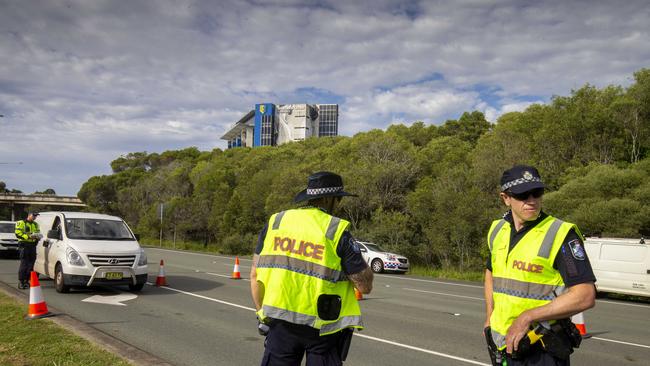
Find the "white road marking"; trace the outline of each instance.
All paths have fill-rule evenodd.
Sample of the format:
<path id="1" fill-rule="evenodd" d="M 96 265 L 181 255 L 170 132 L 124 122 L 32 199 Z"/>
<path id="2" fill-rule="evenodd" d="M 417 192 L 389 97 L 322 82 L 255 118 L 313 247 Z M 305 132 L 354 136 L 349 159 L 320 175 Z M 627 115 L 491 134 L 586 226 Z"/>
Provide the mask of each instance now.
<path id="1" fill-rule="evenodd" d="M 464 284 L 446 282 L 433 280 L 429 280 L 412 278 L 394 275 L 387 275 L 375 274 L 375 276 L 383 277 L 400 280 L 420 282 L 431 283 L 441 284 L 445 285 L 465 287 L 476 288 L 483 288 L 483 286 Z"/>
<path id="2" fill-rule="evenodd" d="M 190 255 L 199 256 L 203 256 L 220 258 L 232 260 L 234 258 L 230 256 L 222 256 L 215 254 L 200 253 L 190 252 L 179 250 L 151 247 L 144 247 L 145 249 L 149 249 L 163 251 L 171 251 L 175 253 Z M 249 260 L 247 261 L 252 261 L 252 259 L 250 259 L 239 257 L 240 261 Z"/>
<path id="3" fill-rule="evenodd" d="M 82 300 L 80 300 L 84 302 L 97 303 L 120 306 L 128 306 L 120 302 L 132 300 L 138 297 L 134 294 L 120 294 L 118 295 L 107 296 L 99 295 L 95 295 Z"/>
<path id="4" fill-rule="evenodd" d="M 447 354 L 413 346 L 375 337 L 364 335 L 355 332 L 354 335 L 371 340 L 413 350 L 459 361 L 482 366 L 490 366 L 490 364 L 484 363 Z M 255 312 L 255 309 L 237 304 L 200 295 L 166 286 L 160 286 L 160 288 L 166 289 L 187 295 L 222 304 L 232 306 L 238 308 Z M 153 286 L 154 284 L 147 282 L 147 284 Z"/>
<path id="5" fill-rule="evenodd" d="M 430 291 L 414 289 L 410 288 L 402 288 L 405 290 L 417 292 L 434 294 L 446 296 L 462 298 L 484 301 L 484 298 L 474 297 L 461 295 L 457 295 L 439 292 Z"/>
<path id="6" fill-rule="evenodd" d="M 484 301 L 484 298 L 472 297 L 468 296 L 456 295 L 438 292 L 429 291 L 413 289 L 409 288 L 402 288 L 406 290 L 418 292 L 435 294 L 439 295 L 455 297 L 471 299 L 477 300 Z M 639 344 L 627 342 L 604 338 L 596 337 L 591 338 L 596 339 L 603 341 L 622 344 L 644 348 L 650 348 L 650 346 L 646 345 Z"/>
<path id="7" fill-rule="evenodd" d="M 649 348 L 650 350 L 650 346 L 646 345 L 639 344 L 627 342 L 620 341 L 609 339 L 602 338 L 598 337 L 590 337 L 593 339 L 604 341 L 608 341 L 610 342 L 628 345 L 645 348 Z"/>
<path id="8" fill-rule="evenodd" d="M 218 303 L 235 307 L 255 312 L 255 309 L 248 307 L 228 302 L 221 300 L 216 299 L 205 296 L 192 293 L 167 286 L 161 286 L 158 288 L 163 288 L 190 296 L 191 296 Z M 147 282 L 148 285 L 154 286 L 154 284 Z"/>
<path id="9" fill-rule="evenodd" d="M 396 342 L 391 341 L 375 337 L 369 336 L 355 332 L 354 335 L 363 338 L 396 346 L 434 355 L 459 361 L 477 365 L 487 366 L 491 366 L 491 364 L 484 363 L 468 359 L 447 354 L 429 350 Z"/>
<path id="10" fill-rule="evenodd" d="M 203 272 L 205 273 L 209 275 L 210 275 L 227 278 L 232 279 L 232 277 L 231 275 L 227 275 L 214 273 L 208 272 Z M 251 279 L 242 277 L 241 280 L 247 281 L 250 282 L 250 280 Z"/>

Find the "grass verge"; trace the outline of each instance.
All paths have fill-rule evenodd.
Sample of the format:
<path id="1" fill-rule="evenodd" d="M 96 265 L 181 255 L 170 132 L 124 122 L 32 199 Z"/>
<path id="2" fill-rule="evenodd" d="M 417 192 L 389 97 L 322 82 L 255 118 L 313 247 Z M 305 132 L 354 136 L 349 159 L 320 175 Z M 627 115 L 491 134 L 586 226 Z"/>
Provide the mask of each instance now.
<path id="1" fill-rule="evenodd" d="M 484 278 L 484 271 L 474 271 L 470 270 L 466 271 L 461 271 L 454 269 L 436 269 L 428 267 L 412 265 L 408 273 L 410 274 L 443 279 L 448 279 L 470 281 L 483 282 Z"/>
<path id="2" fill-rule="evenodd" d="M 26 307 L 0 291 L 0 324 L 2 328 L 0 332 L 0 365 L 15 366 L 42 366 L 105 365 L 127 366 L 131 364 L 106 351 L 46 319 L 26 320 L 24 316 L 26 312 Z"/>

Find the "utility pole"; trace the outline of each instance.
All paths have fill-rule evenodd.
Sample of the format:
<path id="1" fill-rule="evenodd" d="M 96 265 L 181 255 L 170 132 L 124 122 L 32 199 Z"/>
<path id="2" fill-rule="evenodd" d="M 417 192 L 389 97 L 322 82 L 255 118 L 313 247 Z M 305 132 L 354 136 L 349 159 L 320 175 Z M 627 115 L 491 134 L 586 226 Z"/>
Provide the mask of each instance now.
<path id="1" fill-rule="evenodd" d="M 160 241 L 159 246 L 162 247 L 162 242 L 163 224 L 163 220 L 164 204 L 162 203 L 160 203 Z"/>

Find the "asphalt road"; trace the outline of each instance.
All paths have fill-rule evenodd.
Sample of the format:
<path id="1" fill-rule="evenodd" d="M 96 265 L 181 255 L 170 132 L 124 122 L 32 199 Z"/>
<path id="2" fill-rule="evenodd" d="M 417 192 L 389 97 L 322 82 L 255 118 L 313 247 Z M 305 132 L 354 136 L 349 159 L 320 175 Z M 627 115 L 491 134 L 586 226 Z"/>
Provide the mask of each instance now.
<path id="1" fill-rule="evenodd" d="M 263 351 L 263 338 L 257 334 L 254 310 L 250 296 L 248 276 L 250 259 L 240 259 L 241 280 L 230 279 L 235 258 L 148 248 L 150 283 L 155 283 L 160 259 L 164 259 L 168 287 L 146 286 L 140 294 L 132 294 L 125 288 L 98 288 L 63 294 L 55 293 L 52 280 L 41 280 L 41 287 L 47 304 L 123 341 L 177 365 L 258 365 Z M 366 366 L 391 365 L 488 365 L 489 361 L 481 332 L 484 316 L 483 291 L 480 283 L 441 281 L 407 275 L 382 275 L 375 275 L 374 291 L 360 302 L 366 329 L 355 334 L 346 364 Z M 609 300 L 597 300 L 597 306 L 585 314 L 587 330 L 593 337 L 585 340 L 572 358 L 572 365 L 583 366 L 614 365 L 647 365 L 650 358 L 650 304 Z M 18 260 L 3 258 L 0 262 L 0 281 L 16 287 Z"/>

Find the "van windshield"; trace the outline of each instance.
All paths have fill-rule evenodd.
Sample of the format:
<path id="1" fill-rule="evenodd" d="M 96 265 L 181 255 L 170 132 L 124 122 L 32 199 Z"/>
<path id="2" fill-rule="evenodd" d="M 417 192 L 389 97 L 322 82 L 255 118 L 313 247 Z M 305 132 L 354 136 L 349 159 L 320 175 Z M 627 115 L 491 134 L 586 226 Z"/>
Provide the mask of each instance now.
<path id="1" fill-rule="evenodd" d="M 66 231 L 67 237 L 72 239 L 93 240 L 135 240 L 123 221 L 108 220 L 100 219 L 73 218 L 71 219 L 66 219 Z"/>
<path id="2" fill-rule="evenodd" d="M 15 225 L 11 223 L 0 223 L 0 233 L 14 233 L 15 231 Z"/>

